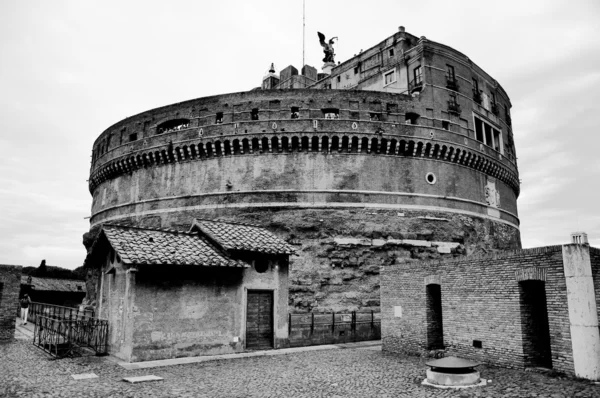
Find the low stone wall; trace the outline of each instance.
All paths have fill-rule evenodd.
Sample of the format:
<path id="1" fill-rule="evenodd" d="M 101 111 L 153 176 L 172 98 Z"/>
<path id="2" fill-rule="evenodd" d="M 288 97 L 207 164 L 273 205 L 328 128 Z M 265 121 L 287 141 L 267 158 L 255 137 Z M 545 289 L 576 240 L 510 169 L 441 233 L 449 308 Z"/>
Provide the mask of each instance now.
<path id="1" fill-rule="evenodd" d="M 548 368 L 574 375 L 574 362 L 565 273 L 563 266 L 563 250 L 560 245 L 540 248 L 520 250 L 490 255 L 466 257 L 443 261 L 417 262 L 406 262 L 400 266 L 383 266 L 381 277 L 382 333 L 383 349 L 387 351 L 425 354 L 439 347 L 433 347 L 435 338 L 431 331 L 432 314 L 428 309 L 428 293 L 427 286 L 436 285 L 440 286 L 443 336 L 443 347 L 446 355 L 454 355 L 508 367 L 531 366 L 536 354 L 531 347 L 541 342 L 532 336 L 531 324 L 542 321 L 527 316 L 531 309 L 525 301 L 529 300 L 521 281 L 538 283 L 546 298 L 539 308 L 547 308 L 546 332 L 550 335 L 550 352 Z"/>
<path id="2" fill-rule="evenodd" d="M 14 338 L 15 326 L 15 320 L 19 304 L 18 305 L 22 267 L 13 265 L 0 265 L 0 342 L 5 342 L 10 341 Z"/>

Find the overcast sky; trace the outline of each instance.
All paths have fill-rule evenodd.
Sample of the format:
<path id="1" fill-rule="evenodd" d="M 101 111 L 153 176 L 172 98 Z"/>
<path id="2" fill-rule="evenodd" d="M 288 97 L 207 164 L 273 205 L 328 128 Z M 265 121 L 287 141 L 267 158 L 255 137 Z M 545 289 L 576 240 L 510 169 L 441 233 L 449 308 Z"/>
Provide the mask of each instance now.
<path id="1" fill-rule="evenodd" d="M 302 1 L 81 1 L 1 1 L 0 7 L 0 263 L 36 266 L 45 258 L 48 264 L 74 268 L 82 264 L 85 254 L 81 235 L 89 229 L 91 198 L 87 183 L 93 141 L 103 130 L 123 118 L 155 107 L 209 95 L 249 90 L 259 85 L 271 62 L 280 70 L 293 63 L 299 70 L 302 62 Z M 522 184 L 518 201 L 523 247 L 568 243 L 571 231 L 587 231 L 593 246 L 600 247 L 599 183 L 600 105 L 600 0 L 542 1 L 329 1 L 306 0 L 305 63 L 321 68 L 323 58 L 316 31 L 340 38 L 336 47 L 336 61 L 343 61 L 391 36 L 402 24 L 409 33 L 442 43 L 463 52 L 498 81 L 511 98 L 514 135 Z"/>

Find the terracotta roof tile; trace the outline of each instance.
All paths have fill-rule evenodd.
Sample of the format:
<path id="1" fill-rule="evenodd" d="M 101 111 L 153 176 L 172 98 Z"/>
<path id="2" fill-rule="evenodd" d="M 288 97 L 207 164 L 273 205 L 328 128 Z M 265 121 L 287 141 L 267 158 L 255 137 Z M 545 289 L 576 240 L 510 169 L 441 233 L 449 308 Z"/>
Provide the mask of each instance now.
<path id="1" fill-rule="evenodd" d="M 246 263 L 231 258 L 214 247 L 203 237 L 195 233 L 185 233 L 174 231 L 144 229 L 135 227 L 128 227 L 113 225 L 103 225 L 103 232 L 113 248 L 119 255 L 124 263 L 137 265 L 150 264 L 171 264 L 201 266 L 242 267 L 249 267 Z"/>
<path id="2" fill-rule="evenodd" d="M 231 223 L 219 221 L 203 220 L 195 220 L 193 228 L 195 227 L 208 236 L 226 250 L 230 250 L 249 251 L 272 254 L 295 254 L 295 249 L 286 242 L 267 230 L 260 227 L 237 223 Z"/>

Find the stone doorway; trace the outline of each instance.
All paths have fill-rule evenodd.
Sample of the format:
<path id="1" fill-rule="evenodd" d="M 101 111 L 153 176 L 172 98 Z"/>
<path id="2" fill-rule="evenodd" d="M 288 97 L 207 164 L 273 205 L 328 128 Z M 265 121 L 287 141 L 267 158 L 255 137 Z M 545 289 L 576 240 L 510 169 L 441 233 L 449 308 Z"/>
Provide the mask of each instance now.
<path id="1" fill-rule="evenodd" d="M 552 368 L 550 336 L 545 287 L 545 282 L 537 280 L 527 280 L 519 282 L 520 303 L 522 338 L 524 361 L 525 367 L 535 367 Z"/>
<path id="2" fill-rule="evenodd" d="M 427 333 L 427 348 L 431 350 L 436 349 L 444 349 L 443 336 L 443 324 L 442 307 L 441 286 L 438 284 L 430 284 L 426 286 L 426 311 Z"/>
<path id="3" fill-rule="evenodd" d="M 249 290 L 247 297 L 246 332 L 246 348 L 255 350 L 268 349 L 273 348 L 273 291 L 267 291 Z"/>

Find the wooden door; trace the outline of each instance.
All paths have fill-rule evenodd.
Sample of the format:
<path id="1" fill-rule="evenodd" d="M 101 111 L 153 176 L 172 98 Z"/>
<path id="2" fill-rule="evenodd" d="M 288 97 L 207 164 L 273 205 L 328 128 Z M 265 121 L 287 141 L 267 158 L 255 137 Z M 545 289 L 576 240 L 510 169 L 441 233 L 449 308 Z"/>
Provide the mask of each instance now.
<path id="1" fill-rule="evenodd" d="M 246 334 L 246 349 L 268 349 L 273 348 L 273 291 L 253 291 L 249 290 L 247 295 Z"/>

